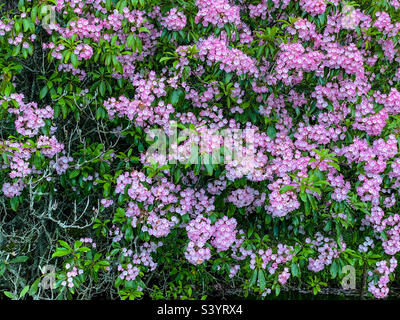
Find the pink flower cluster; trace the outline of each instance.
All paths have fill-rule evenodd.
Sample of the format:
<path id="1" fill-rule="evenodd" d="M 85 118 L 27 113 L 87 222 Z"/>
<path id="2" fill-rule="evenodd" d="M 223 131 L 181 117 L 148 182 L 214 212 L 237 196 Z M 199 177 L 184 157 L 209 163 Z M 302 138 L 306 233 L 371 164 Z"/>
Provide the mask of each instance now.
<path id="1" fill-rule="evenodd" d="M 377 268 L 373 272 L 369 270 L 368 275 L 372 278 L 375 274 L 379 277 L 378 281 L 371 280 L 368 284 L 368 291 L 372 293 L 376 298 L 384 298 L 388 295 L 389 291 L 388 284 L 390 280 L 389 275 L 394 272 L 397 266 L 397 261 L 393 256 L 390 260 L 390 264 L 391 265 L 387 266 L 387 261 L 383 260 L 376 263 Z"/>
<path id="2" fill-rule="evenodd" d="M 281 274 L 280 273 L 278 277 L 278 281 L 281 285 L 285 285 L 290 276 L 289 269 L 288 267 L 285 267 Z"/>
<path id="3" fill-rule="evenodd" d="M 77 75 L 79 79 L 80 80 L 82 81 L 86 76 L 86 72 L 82 69 L 78 69 L 74 68 L 72 64 L 60 64 L 58 67 L 58 71 L 71 72 L 73 76 L 74 75 Z"/>
<path id="4" fill-rule="evenodd" d="M 214 228 L 215 227 L 211 226 L 211 221 L 207 218 L 201 215 L 197 215 L 196 219 L 190 221 L 190 222 L 186 227 L 188 238 L 198 246 L 203 247 L 206 242 L 211 238 L 214 232 Z"/>
<path id="5" fill-rule="evenodd" d="M 205 261 L 209 260 L 211 257 L 211 251 L 209 247 L 199 247 L 193 242 L 189 242 L 187 246 L 186 250 L 184 253 L 185 256 L 188 261 L 193 264 L 196 265 L 203 263 Z"/>
<path id="6" fill-rule="evenodd" d="M 199 10 L 195 18 L 196 24 L 201 22 L 204 27 L 207 27 L 209 23 L 216 26 L 219 28 L 223 28 L 226 23 L 239 24 L 241 23 L 240 15 L 240 8 L 237 6 L 231 5 L 228 0 L 196 0 L 196 4 Z"/>
<path id="7" fill-rule="evenodd" d="M 354 30 L 359 23 L 361 18 L 360 15 L 360 10 L 357 10 L 353 7 L 349 5 L 345 5 L 343 9 L 342 14 L 341 24 L 344 29 L 353 30 Z"/>
<path id="8" fill-rule="evenodd" d="M 359 245 L 358 250 L 360 252 L 364 252 L 364 253 L 368 252 L 369 248 L 373 249 L 375 245 L 374 244 L 373 240 L 369 237 L 366 237 L 364 242 L 363 243 Z"/>
<path id="9" fill-rule="evenodd" d="M 65 266 L 66 270 L 71 270 L 66 273 L 67 279 L 62 281 L 61 284 L 61 286 L 69 286 L 67 287 L 72 288 L 75 286 L 73 282 L 74 280 L 74 278 L 83 273 L 83 269 L 79 269 L 75 266 L 72 267 L 71 265 L 67 263 Z"/>
<path id="10" fill-rule="evenodd" d="M 64 30 L 65 37 L 70 38 L 74 35 L 76 35 L 78 39 L 90 38 L 95 41 L 99 41 L 104 24 L 99 18 L 89 19 L 84 18 L 80 18 L 76 21 L 71 21 L 69 27 Z"/>
<path id="11" fill-rule="evenodd" d="M 255 269 L 257 264 L 261 264 L 258 266 L 263 269 L 268 269 L 270 275 L 278 274 L 277 280 L 281 285 L 285 285 L 290 276 L 289 269 L 285 266 L 290 262 L 291 262 L 294 256 L 293 251 L 293 247 L 289 246 L 279 243 L 276 248 L 276 253 L 273 253 L 273 249 L 269 248 L 265 250 L 261 249 L 258 250 L 258 256 L 255 252 L 250 254 L 250 268 Z M 281 271 L 279 274 L 277 271 L 279 267 Z"/>
<path id="12" fill-rule="evenodd" d="M 392 30 L 393 26 L 391 23 L 391 19 L 388 13 L 386 12 L 377 12 L 376 15 L 377 19 L 374 24 L 373 26 L 377 28 L 379 31 L 385 33 L 383 34 L 387 34 Z"/>
<path id="13" fill-rule="evenodd" d="M 205 243 L 211 238 L 211 245 L 217 249 L 217 252 L 228 250 L 235 243 L 237 231 L 236 229 L 237 221 L 233 218 L 229 218 L 225 216 L 219 220 L 212 226 L 209 219 L 199 215 L 186 226 L 188 237 L 190 241 L 187 246 L 185 253 L 187 260 L 193 264 L 200 264 L 210 259 L 211 257 L 211 251 L 209 246 Z"/>
<path id="14" fill-rule="evenodd" d="M 12 30 L 14 22 L 14 20 L 6 21 L 0 20 L 0 36 L 3 36 L 7 33 L 5 32 L 10 32 Z"/>
<path id="15" fill-rule="evenodd" d="M 174 107 L 170 104 L 165 104 L 164 101 L 159 101 L 157 106 L 153 107 L 144 103 L 144 102 L 140 100 L 136 100 L 130 101 L 127 97 L 121 96 L 118 100 L 111 98 L 107 100 L 104 104 L 108 112 L 110 118 L 113 119 L 117 115 L 120 117 L 126 116 L 129 120 L 133 120 L 137 126 L 144 127 L 148 127 L 154 124 L 157 124 L 163 127 L 168 128 L 170 114 L 174 112 Z"/>
<path id="16" fill-rule="evenodd" d="M 232 218 L 229 219 L 226 215 L 224 217 L 218 220 L 214 225 L 214 229 L 213 238 L 211 243 L 217 250 L 217 252 L 228 250 L 234 242 L 236 238 L 237 231 L 236 229 L 237 223 L 236 219 Z"/>
<path id="17" fill-rule="evenodd" d="M 138 246 L 137 250 L 134 254 L 131 249 L 122 248 L 122 255 L 134 265 L 138 267 L 141 266 L 148 268 L 149 271 L 152 271 L 156 269 L 157 265 L 153 260 L 152 253 L 156 252 L 158 248 L 162 246 L 162 242 L 155 243 L 153 242 L 146 242 L 139 246 Z M 136 269 L 132 268 L 132 274 L 134 274 Z"/>
<path id="18" fill-rule="evenodd" d="M 40 136 L 37 141 L 37 147 L 42 149 L 39 151 L 45 156 L 49 158 L 53 158 L 56 154 L 61 153 L 64 149 L 64 145 L 58 142 L 55 136 L 50 137 L 50 138 L 46 136 Z"/>
<path id="19" fill-rule="evenodd" d="M 259 197 L 260 193 L 259 191 L 247 186 L 246 188 L 233 191 L 228 197 L 228 201 L 232 202 L 236 207 L 240 208 L 249 206 L 253 204 L 255 200 L 255 199 Z M 264 193 L 260 200 L 255 203 L 254 206 L 261 206 L 263 203 L 265 199 L 265 195 Z"/>
<path id="20" fill-rule="evenodd" d="M 78 60 L 87 60 L 91 58 L 93 54 L 93 50 L 92 47 L 87 44 L 78 44 L 75 49 L 74 52 L 78 57 Z"/>
<path id="21" fill-rule="evenodd" d="M 300 5 L 303 9 L 304 10 L 309 13 L 313 16 L 322 14 L 325 12 L 326 8 L 326 0 L 300 0 Z"/>
<path id="22" fill-rule="evenodd" d="M 118 265 L 117 271 L 121 272 L 121 273 L 119 277 L 123 280 L 130 281 L 135 280 L 138 275 L 139 275 L 140 269 L 136 266 L 134 266 L 130 263 L 128 263 L 125 268 L 121 265 Z"/>
<path id="23" fill-rule="evenodd" d="M 85 238 L 80 238 L 80 240 L 78 241 L 82 242 L 82 244 L 86 245 L 90 245 L 92 248 L 96 248 L 97 245 L 96 244 L 93 240 L 92 238 L 87 237 Z"/>
<path id="24" fill-rule="evenodd" d="M 386 233 L 386 239 L 383 239 L 382 245 L 384 250 L 386 254 L 393 255 L 397 254 L 400 250 L 400 215 L 396 214 L 393 215 L 388 217 L 382 221 L 382 227 L 388 228 L 385 233 Z M 378 228 L 379 230 L 382 228 Z"/>
<path id="25" fill-rule="evenodd" d="M 239 272 L 240 268 L 240 264 L 239 266 L 238 264 L 233 266 L 230 269 L 229 278 L 231 278 L 235 277 L 235 275 Z"/>
<path id="26" fill-rule="evenodd" d="M 39 129 L 45 125 L 45 119 L 50 119 L 53 117 L 54 113 L 53 109 L 49 106 L 48 106 L 40 110 L 35 102 L 28 103 L 26 104 L 23 102 L 24 96 L 23 94 L 12 94 L 7 99 L 7 97 L 0 101 L 0 105 L 4 101 L 14 101 L 18 104 L 18 108 L 9 108 L 8 112 L 17 116 L 15 122 L 17 132 L 24 136 L 32 137 L 38 133 Z"/>
<path id="27" fill-rule="evenodd" d="M 386 125 L 386 121 L 388 118 L 388 113 L 385 108 L 381 109 L 379 112 L 375 113 L 374 112 L 372 103 L 368 103 L 364 99 L 361 104 L 356 106 L 355 122 L 353 123 L 353 127 L 360 130 L 365 131 L 368 135 L 373 136 L 379 136 Z M 366 115 L 369 116 L 362 117 Z M 371 115 L 367 115 L 371 113 Z"/>
<path id="28" fill-rule="evenodd" d="M 220 63 L 220 68 L 226 72 L 235 72 L 239 76 L 245 73 L 247 73 L 251 75 L 258 76 L 258 71 L 255 60 L 251 58 L 238 49 L 235 48 L 231 49 L 227 47 L 226 41 L 221 39 L 211 36 L 206 39 L 200 40 L 197 46 L 199 50 L 198 54 L 203 61 L 207 59 L 207 63 L 210 65 L 213 63 Z"/>
<path id="29" fill-rule="evenodd" d="M 200 214 L 207 214 L 215 209 L 214 203 L 214 197 L 210 197 L 206 194 L 205 190 L 196 190 L 192 188 L 187 188 L 179 192 L 179 199 L 180 197 L 179 205 L 175 211 L 181 215 L 188 213 L 193 217 L 194 217 Z"/>
<path id="30" fill-rule="evenodd" d="M 309 238 L 306 239 L 306 243 L 310 244 L 310 247 L 318 252 L 318 256 L 317 259 L 309 258 L 309 262 L 308 269 L 314 272 L 318 272 L 322 270 L 333 262 L 333 259 L 338 258 L 340 253 L 346 250 L 346 244 L 341 241 L 341 248 L 338 248 L 336 241 L 324 236 L 318 232 L 315 236 L 315 240 L 312 240 Z"/>
<path id="31" fill-rule="evenodd" d="M 393 18 L 392 11 L 399 8 L 399 0 L 388 0 L 386 13 L 381 7 L 374 17 L 337 0 L 261 0 L 257 1 L 231 0 L 196 0 L 195 23 L 202 25 L 197 43 L 168 43 L 177 55 L 177 64 L 157 67 L 157 74 L 150 66 L 160 47 L 158 41 L 165 30 L 178 31 L 189 28 L 189 7 L 176 8 L 155 6 L 145 10 L 109 9 L 104 0 L 58 0 L 56 6 L 60 16 L 76 15 L 68 24 L 52 24 L 47 30 L 53 39 L 42 47 L 51 50 L 50 56 L 59 60 L 63 58 L 67 46 L 62 38 L 78 37 L 74 53 L 82 63 L 80 69 L 56 60 L 58 71 L 70 72 L 83 80 L 90 67 L 88 62 L 97 47 L 93 42 L 116 40 L 122 51 L 116 58 L 123 66 L 123 72 L 115 71 L 110 77 L 127 82 L 131 88 L 104 102 L 110 119 L 126 116 L 129 124 L 146 133 L 153 127 L 160 127 L 167 133 L 171 117 L 188 126 L 192 124 L 202 137 L 200 151 L 203 156 L 222 150 L 243 150 L 239 159 L 226 158 L 216 179 L 195 174 L 190 166 L 173 178 L 167 166 L 151 179 L 145 168 L 157 162 L 159 168 L 172 160 L 189 160 L 192 142 L 198 142 L 201 137 L 195 136 L 170 147 L 175 153 L 169 155 L 157 154 L 150 160 L 143 151 L 135 155 L 139 160 L 132 172 L 124 172 L 118 176 L 115 191 L 129 225 L 157 239 L 167 237 L 175 227 L 186 229 L 188 242 L 184 255 L 189 262 L 197 265 L 209 260 L 214 252 L 231 257 L 229 277 L 234 277 L 242 266 L 236 262 L 250 258 L 250 269 L 262 268 L 274 276 L 275 282 L 284 285 L 290 276 L 288 267 L 293 258 L 293 248 L 283 243 L 249 250 L 247 233 L 237 229 L 248 216 L 257 219 L 263 214 L 281 220 L 313 249 L 316 256 L 308 259 L 308 270 L 321 272 L 345 250 L 346 244 L 339 245 L 332 239 L 319 233 L 310 236 L 303 223 L 311 217 L 303 215 L 298 185 L 291 177 L 293 173 L 299 178 L 321 174 L 328 184 L 312 194 L 321 208 L 335 207 L 330 214 L 315 212 L 323 224 L 331 220 L 345 224 L 351 221 L 364 233 L 353 247 L 362 252 L 372 251 L 393 256 L 400 252 L 400 216 L 395 212 L 400 184 L 400 160 L 398 156 L 398 129 L 394 127 L 400 113 L 400 93 L 395 82 L 400 80 L 398 41 L 400 23 Z M 73 161 L 51 123 L 54 111 L 50 106 L 40 109 L 36 103 L 23 103 L 23 95 L 12 94 L 2 100 L 19 134 L 36 141 L 10 138 L 0 144 L 4 162 L 0 165 L 9 181 L 2 182 L 2 191 L 6 197 L 21 196 L 30 175 L 43 175 L 42 181 L 53 181 L 53 171 L 59 175 L 66 172 Z M 118 267 L 121 279 L 128 281 L 136 279 L 142 269 L 154 270 L 156 266 L 151 254 L 161 245 L 147 242 L 141 246 L 135 242 L 135 248 L 122 250 L 125 260 Z M 389 268 L 385 260 L 379 261 L 368 290 L 378 298 L 387 297 L 389 277 L 397 263 L 393 257 Z M 7 43 L 29 49 L 36 36 L 14 31 L 14 21 L 0 20 L 0 35 Z M 255 130 L 253 145 L 243 147 L 214 136 L 212 132 L 226 128 Z M 260 26 L 278 24 L 290 18 L 297 18 L 289 26 L 279 29 L 275 39 L 264 40 Z M 234 207 L 238 216 L 214 220 L 221 203 Z M 142 41 L 142 52 L 129 53 L 126 43 L 129 35 L 134 35 Z M 116 243 L 124 239 L 123 228 L 113 224 L 109 234 Z M 109 195 L 100 201 L 103 213 L 110 213 L 115 200 Z M 313 149 L 332 151 L 338 162 L 321 159 Z M 35 153 L 50 165 L 50 170 L 36 168 L 32 157 Z M 100 173 L 92 173 L 79 180 L 95 186 Z M 219 68 L 221 77 L 197 82 L 197 78 L 204 79 Z M 176 105 L 169 104 L 167 99 L 174 98 L 175 90 L 182 92 Z M 121 138 L 122 124 L 118 123 L 111 136 Z M 360 216 L 354 201 L 365 207 L 366 217 Z M 262 46 L 269 52 L 258 57 L 258 48 Z M 292 15 L 284 11 L 290 4 L 290 10 L 303 10 Z M 68 283 L 76 275 L 77 269 L 68 274 Z M 299 217 L 300 225 L 295 225 L 291 215 Z M 188 51 L 199 49 L 192 60 Z M 280 192 L 285 185 L 295 187 L 285 192 Z M 108 160 L 112 171 L 118 166 Z M 189 224 L 180 222 L 189 216 Z M 337 205 L 349 211 L 336 210 Z M 81 242 L 92 243 L 84 237 Z M 114 126 L 116 120 L 105 125 Z"/>
<path id="32" fill-rule="evenodd" d="M 267 186 L 270 191 L 269 195 L 269 204 L 264 208 L 275 217 L 281 217 L 285 216 L 289 213 L 299 208 L 300 204 L 297 198 L 297 194 L 290 190 L 286 192 L 282 193 L 281 192 L 282 187 L 286 186 L 291 184 L 291 179 L 287 175 L 282 178 L 278 179 L 272 183 Z"/>
<path id="33" fill-rule="evenodd" d="M 51 162 L 50 160 L 50 166 L 55 168 L 58 175 L 60 175 L 66 172 L 69 167 L 69 163 L 73 161 L 73 158 L 71 157 L 63 156 L 56 158 L 56 161 L 52 160 Z"/>
<path id="34" fill-rule="evenodd" d="M 277 9 L 281 9 L 282 10 L 284 9 L 290 4 L 291 0 L 272 0 L 272 8 L 268 7 L 270 6 L 270 2 L 267 1 L 269 0 L 261 0 L 261 2 L 256 5 L 252 4 L 249 5 L 249 14 L 251 18 L 259 17 L 265 21 L 267 17 L 267 13 L 269 16 L 269 14 Z"/>
<path id="35" fill-rule="evenodd" d="M 6 197 L 11 198 L 15 197 L 16 196 L 20 196 L 22 191 L 25 187 L 25 185 L 20 179 L 13 183 L 7 183 L 9 182 L 4 183 L 2 187 L 2 191 Z"/>
<path id="36" fill-rule="evenodd" d="M 389 115 L 395 115 L 400 113 L 400 92 L 395 88 L 391 88 L 389 94 L 381 94 L 377 93 L 376 96 L 376 102 L 381 104 L 384 105 Z"/>
<path id="37" fill-rule="evenodd" d="M 103 208 L 107 208 L 111 206 L 114 202 L 113 200 L 109 199 L 103 199 L 99 202 L 105 207 Z"/>
<path id="38" fill-rule="evenodd" d="M 161 25 L 169 30 L 174 31 L 179 31 L 183 29 L 186 25 L 186 17 L 184 13 L 177 10 L 179 9 L 175 8 L 172 8 L 168 13 L 166 17 L 163 17 L 161 24 Z"/>
<path id="39" fill-rule="evenodd" d="M 12 183 L 6 182 L 2 185 L 2 190 L 5 196 L 12 198 L 20 195 L 25 186 L 23 179 L 31 174 L 41 173 L 30 161 L 33 154 L 38 151 L 48 158 L 52 158 L 63 151 L 64 145 L 58 142 L 54 135 L 50 137 L 42 135 L 37 138 L 36 142 L 31 140 L 26 142 L 2 141 L 2 147 L 5 152 L 3 158 L 8 160 L 2 165 L 2 169 L 10 169 L 9 178 L 20 178 Z M 8 103 L 8 113 L 16 115 L 15 124 L 16 131 L 22 136 L 31 138 L 38 134 L 41 128 L 50 123 L 45 121 L 52 119 L 54 114 L 53 109 L 49 106 L 42 109 L 38 108 L 37 103 L 24 103 L 24 94 L 12 94 L 8 97 L 5 97 L 0 104 Z M 60 166 L 66 167 L 67 163 L 61 164 L 64 160 L 72 161 L 73 160 L 60 157 L 59 166 L 55 165 L 55 161 L 51 160 L 49 164 L 56 167 L 57 175 L 65 172 Z M 56 127 L 50 126 L 49 134 L 55 133 Z M 48 180 L 52 178 L 47 177 Z"/>
<path id="40" fill-rule="evenodd" d="M 158 216 L 152 213 L 150 213 L 147 219 L 147 224 L 148 224 L 152 227 L 148 228 L 149 227 L 145 226 L 142 227 L 142 231 L 146 231 L 151 235 L 157 238 L 165 237 L 169 234 L 171 229 L 175 224 L 173 221 L 169 221 L 169 220 L 165 218 L 161 218 Z"/>
<path id="41" fill-rule="evenodd" d="M 287 31 L 292 35 L 298 34 L 299 38 L 303 39 L 304 41 L 317 40 L 321 37 L 316 31 L 316 25 L 306 19 L 297 19 L 293 24 L 293 25 L 287 27 Z"/>
<path id="42" fill-rule="evenodd" d="M 281 80 L 285 85 L 298 84 L 303 80 L 303 73 L 306 72 L 317 71 L 321 68 L 321 64 L 325 56 L 322 52 L 316 51 L 305 52 L 304 47 L 299 43 L 282 43 L 280 46 L 280 52 L 277 59 L 275 71 L 275 75 L 276 79 Z"/>
<path id="43" fill-rule="evenodd" d="M 329 182 L 330 186 L 334 188 L 334 192 L 331 194 L 331 198 L 336 201 L 342 201 L 347 199 L 348 197 L 348 193 L 351 189 L 351 185 L 350 182 L 345 180 L 342 174 L 334 174 L 332 171 L 328 172 L 327 175 L 327 181 Z"/>

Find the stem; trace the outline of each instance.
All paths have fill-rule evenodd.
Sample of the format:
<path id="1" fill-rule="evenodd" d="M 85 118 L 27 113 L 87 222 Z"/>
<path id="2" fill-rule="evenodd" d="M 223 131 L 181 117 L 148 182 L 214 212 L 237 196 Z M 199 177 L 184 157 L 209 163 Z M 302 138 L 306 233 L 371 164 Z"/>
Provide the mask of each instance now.
<path id="1" fill-rule="evenodd" d="M 366 285 L 367 275 L 367 266 L 366 261 L 364 261 L 363 274 L 362 279 L 362 283 L 360 291 L 360 300 L 364 300 L 364 293 Z"/>

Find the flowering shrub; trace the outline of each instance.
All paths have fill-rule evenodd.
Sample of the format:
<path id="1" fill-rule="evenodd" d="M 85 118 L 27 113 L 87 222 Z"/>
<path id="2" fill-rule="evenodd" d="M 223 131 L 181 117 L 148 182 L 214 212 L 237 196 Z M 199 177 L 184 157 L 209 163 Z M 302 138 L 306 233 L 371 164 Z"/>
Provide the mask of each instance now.
<path id="1" fill-rule="evenodd" d="M 195 299 L 233 295 L 261 298 L 297 288 L 319 293 L 322 285 L 340 289 L 347 278 L 346 267 L 353 266 L 356 286 L 362 297 L 384 298 L 390 295 L 390 287 L 399 283 L 397 264 L 400 252 L 400 217 L 397 204 L 400 185 L 400 99 L 399 2 L 395 0 L 359 1 L 323 0 L 17 0 L 0 4 L 0 155 L 0 288 L 9 298 L 60 299 L 125 299 L 152 298 Z M 39 270 L 53 265 L 55 280 Z"/>

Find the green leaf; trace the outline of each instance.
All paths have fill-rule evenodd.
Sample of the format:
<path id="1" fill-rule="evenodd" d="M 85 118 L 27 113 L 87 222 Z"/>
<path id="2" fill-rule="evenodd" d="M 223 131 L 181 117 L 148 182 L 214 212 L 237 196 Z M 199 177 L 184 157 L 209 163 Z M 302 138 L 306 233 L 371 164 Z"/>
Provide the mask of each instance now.
<path id="1" fill-rule="evenodd" d="M 303 202 L 307 202 L 307 196 L 305 192 L 303 191 L 302 193 L 301 191 L 299 195 L 300 197 Z"/>
<path id="2" fill-rule="evenodd" d="M 111 41 L 111 45 L 113 45 L 114 46 L 118 38 L 119 37 L 115 34 L 112 38 Z"/>
<path id="3" fill-rule="evenodd" d="M 180 98 L 181 91 L 177 90 L 175 90 L 172 92 L 171 99 L 171 103 L 174 107 L 179 101 L 179 97 Z"/>
<path id="4" fill-rule="evenodd" d="M 139 30 L 139 31 L 143 32 L 150 33 L 150 30 L 148 28 L 144 27 L 140 27 Z"/>
<path id="5" fill-rule="evenodd" d="M 263 270 L 259 270 L 258 277 L 260 288 L 263 291 L 266 287 L 266 281 L 265 277 L 264 272 Z"/>
<path id="6" fill-rule="evenodd" d="M 307 201 L 304 202 L 305 208 L 305 212 L 306 216 L 310 214 L 311 210 L 310 203 Z"/>
<path id="7" fill-rule="evenodd" d="M 65 104 L 61 106 L 62 113 L 63 115 L 63 117 L 65 120 L 68 114 L 68 109 L 66 105 Z"/>
<path id="8" fill-rule="evenodd" d="M 72 249 L 68 243 L 63 240 L 58 240 L 58 242 L 60 245 L 61 246 L 68 249 L 68 250 L 72 250 Z"/>
<path id="9" fill-rule="evenodd" d="M 317 203 L 315 199 L 312 195 L 307 193 L 307 196 L 311 205 L 311 206 L 315 211 L 317 208 Z"/>
<path id="10" fill-rule="evenodd" d="M 36 21 L 36 19 L 38 11 L 38 7 L 36 6 L 35 5 L 32 9 L 31 13 L 31 17 L 32 21 Z"/>
<path id="11" fill-rule="evenodd" d="M 275 289 L 275 293 L 277 297 L 278 296 L 280 292 L 280 290 L 281 290 L 279 285 L 277 285 Z"/>
<path id="12" fill-rule="evenodd" d="M 81 247 L 83 243 L 80 241 L 75 241 L 74 246 L 74 250 L 76 250 Z M 71 248 L 70 250 L 72 250 Z"/>
<path id="13" fill-rule="evenodd" d="M 324 229 L 324 231 L 329 232 L 331 229 L 332 225 L 332 221 L 328 221 L 325 226 Z"/>
<path id="14" fill-rule="evenodd" d="M 334 261 L 331 265 L 330 269 L 330 273 L 331 273 L 333 279 L 336 278 L 338 271 L 338 265 L 336 261 Z"/>
<path id="15" fill-rule="evenodd" d="M 253 286 L 256 282 L 258 274 L 258 270 L 256 268 L 253 272 L 252 277 L 249 284 L 250 287 Z"/>
<path id="16" fill-rule="evenodd" d="M 106 85 L 105 85 L 104 81 L 101 81 L 99 87 L 99 89 L 101 96 L 105 96 Z"/>
<path id="17" fill-rule="evenodd" d="M 78 66 L 78 60 L 76 54 L 72 53 L 71 52 L 71 57 L 70 55 L 71 62 L 74 68 L 77 68 Z"/>
<path id="18" fill-rule="evenodd" d="M 29 20 L 25 19 L 23 21 L 23 26 L 24 32 L 26 32 L 30 29 L 30 25 Z"/>
<path id="19" fill-rule="evenodd" d="M 340 171 L 340 167 L 337 163 L 333 162 L 328 162 L 326 163 L 333 167 L 337 169 L 339 171 Z"/>
<path id="20" fill-rule="evenodd" d="M 104 196 L 108 196 L 110 194 L 111 184 L 108 182 L 103 185 L 104 193 L 103 192 Z"/>
<path id="21" fill-rule="evenodd" d="M 6 266 L 5 263 L 0 263 L 0 277 L 4 274 L 6 270 Z"/>
<path id="22" fill-rule="evenodd" d="M 267 135 L 272 139 L 274 139 L 276 136 L 276 130 L 274 126 L 270 125 L 269 127 L 268 125 L 267 131 Z"/>
<path id="23" fill-rule="evenodd" d="M 96 111 L 96 120 L 98 120 L 104 118 L 105 113 L 103 108 L 99 107 Z"/>
<path id="24" fill-rule="evenodd" d="M 23 298 L 28 291 L 29 289 L 29 285 L 26 285 L 20 293 L 19 297 L 22 298 Z"/>
<path id="25" fill-rule="evenodd" d="M 298 277 L 300 273 L 299 267 L 298 267 L 297 263 L 292 263 L 291 268 L 291 272 L 294 277 Z"/>
<path id="26" fill-rule="evenodd" d="M 42 99 L 47 95 L 48 91 L 48 87 L 46 86 L 42 88 L 40 92 L 40 99 Z"/>
<path id="27" fill-rule="evenodd" d="M 41 278 L 37 278 L 39 279 L 36 279 L 30 288 L 29 293 L 30 296 L 34 296 L 36 293 L 38 289 L 39 284 L 41 280 Z"/>
<path id="28" fill-rule="evenodd" d="M 128 242 L 132 242 L 133 238 L 133 229 L 132 227 L 128 225 L 128 226 L 125 233 L 125 238 Z"/>
<path id="29" fill-rule="evenodd" d="M 18 34 L 19 33 L 21 29 L 20 20 L 16 20 L 14 26 L 15 32 Z"/>
<path id="30" fill-rule="evenodd" d="M 57 257 L 61 257 L 69 254 L 71 251 L 65 248 L 58 248 L 54 254 L 53 252 L 52 258 Z"/>
<path id="31" fill-rule="evenodd" d="M 206 170 L 208 175 L 211 176 L 212 176 L 213 172 L 213 165 L 211 164 L 205 164 Z"/>
<path id="32" fill-rule="evenodd" d="M 15 295 L 8 291 L 4 291 L 4 294 L 9 298 L 15 300 L 17 299 Z"/>
<path id="33" fill-rule="evenodd" d="M 80 174 L 80 170 L 74 169 L 76 170 L 74 170 L 69 174 L 69 178 L 72 179 L 76 177 Z"/>
<path id="34" fill-rule="evenodd" d="M 141 39 L 138 37 L 135 38 L 136 47 L 139 53 L 140 54 L 141 54 L 143 49 L 143 45 Z"/>
<path id="35" fill-rule="evenodd" d="M 10 201 L 11 209 L 15 212 L 17 211 L 19 204 L 19 199 L 18 197 L 14 197 L 10 199 Z"/>
<path id="36" fill-rule="evenodd" d="M 286 192 L 294 188 L 295 188 L 295 186 L 289 185 L 285 186 L 280 189 L 280 192 L 281 194 Z"/>
<path id="37" fill-rule="evenodd" d="M 21 263 L 25 262 L 30 258 L 27 256 L 21 256 L 17 257 L 9 261 L 11 263 Z"/>
<path id="38" fill-rule="evenodd" d="M 18 46 L 14 47 L 13 52 L 12 50 L 12 55 L 15 56 L 16 56 L 20 53 L 21 47 L 19 44 Z"/>
<path id="39" fill-rule="evenodd" d="M 116 213 L 116 217 L 117 215 L 120 219 L 121 218 L 125 217 L 125 210 L 122 208 L 117 208 Z"/>
<path id="40" fill-rule="evenodd" d="M 161 63 L 165 61 L 167 61 L 175 58 L 171 57 L 162 57 L 159 62 Z"/>

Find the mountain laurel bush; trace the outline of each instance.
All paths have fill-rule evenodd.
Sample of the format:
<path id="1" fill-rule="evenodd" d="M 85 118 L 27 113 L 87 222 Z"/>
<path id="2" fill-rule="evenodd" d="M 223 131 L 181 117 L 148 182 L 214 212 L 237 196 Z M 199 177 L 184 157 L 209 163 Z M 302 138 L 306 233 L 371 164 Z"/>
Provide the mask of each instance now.
<path id="1" fill-rule="evenodd" d="M 341 290 L 350 265 L 354 270 L 355 289 L 362 297 L 387 298 L 400 279 L 397 264 L 400 252 L 400 194 L 400 44 L 400 4 L 398 0 L 330 0 L 8 0 L 0 3 L 0 290 L 10 299 L 205 299 L 209 297 L 235 296 L 262 299 L 290 290 L 308 290 L 318 295 L 324 286 Z M 218 133 L 228 131 L 242 143 L 224 139 Z M 172 132 L 190 132 L 174 140 Z"/>

